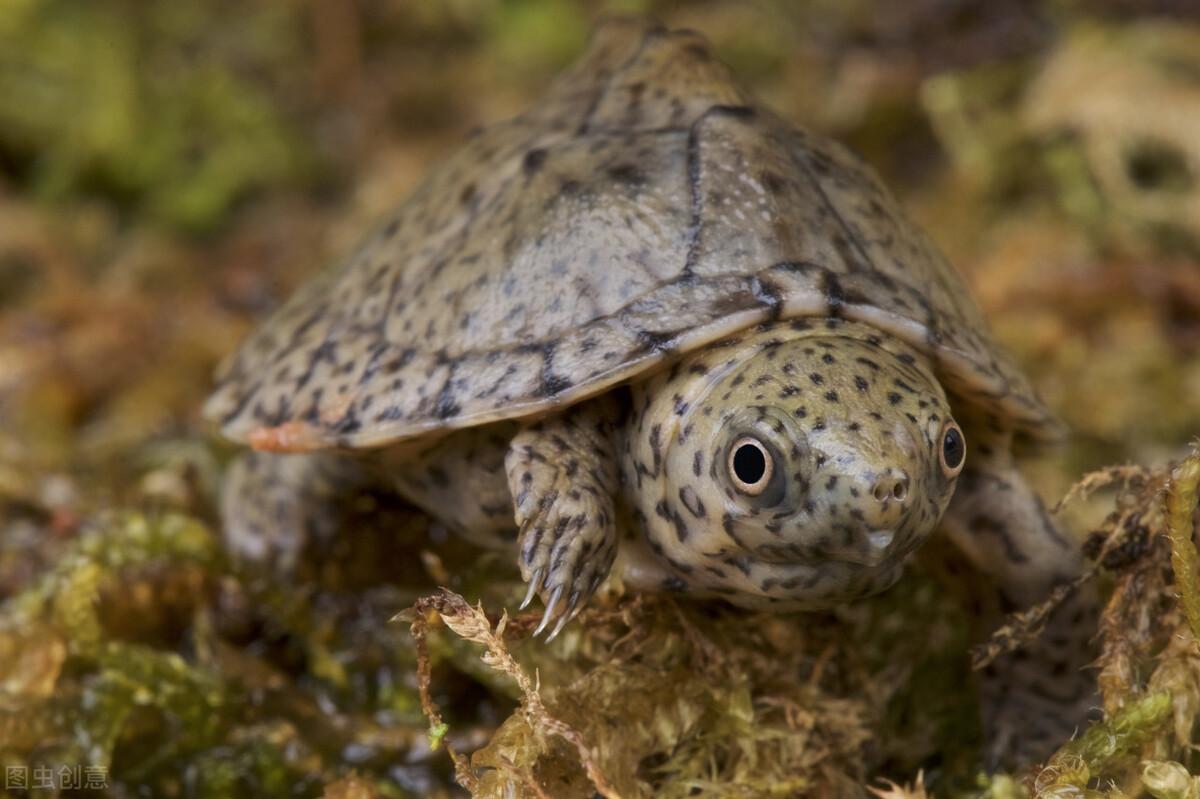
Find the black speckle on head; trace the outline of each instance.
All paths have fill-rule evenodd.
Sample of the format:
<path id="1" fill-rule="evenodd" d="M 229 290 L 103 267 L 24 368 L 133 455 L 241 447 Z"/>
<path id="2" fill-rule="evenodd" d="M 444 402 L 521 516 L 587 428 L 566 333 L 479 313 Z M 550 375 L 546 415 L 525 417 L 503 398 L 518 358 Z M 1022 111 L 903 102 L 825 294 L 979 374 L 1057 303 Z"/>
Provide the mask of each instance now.
<path id="1" fill-rule="evenodd" d="M 657 472 L 662 460 L 662 443 L 661 438 L 662 428 L 661 424 L 654 424 L 651 428 L 649 442 L 651 446 L 654 462 L 655 474 Z"/>
<path id="2" fill-rule="evenodd" d="M 686 523 L 680 514 L 672 509 L 671 514 L 671 521 L 674 527 L 677 540 L 682 543 L 687 541 L 690 533 Z M 703 510 L 702 505 L 700 510 Z"/>
<path id="3" fill-rule="evenodd" d="M 682 503 L 693 516 L 699 519 L 706 519 L 706 509 L 702 501 L 691 486 L 685 486 L 679 490 L 679 496 Z"/>
<path id="4" fill-rule="evenodd" d="M 678 593 L 685 591 L 687 586 L 684 580 L 677 576 L 669 576 L 662 581 L 661 587 L 664 592 Z"/>

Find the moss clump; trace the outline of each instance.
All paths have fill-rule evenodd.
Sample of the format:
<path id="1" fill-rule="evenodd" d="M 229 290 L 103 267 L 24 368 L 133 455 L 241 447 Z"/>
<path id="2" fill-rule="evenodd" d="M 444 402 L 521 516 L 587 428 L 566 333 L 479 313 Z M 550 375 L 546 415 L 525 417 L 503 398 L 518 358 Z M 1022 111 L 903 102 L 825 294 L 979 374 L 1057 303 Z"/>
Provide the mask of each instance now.
<path id="1" fill-rule="evenodd" d="M 379 649 L 388 642 L 354 621 L 357 614 L 376 615 L 405 600 L 388 591 L 347 598 L 330 595 L 315 608 L 304 605 L 305 595 L 288 595 L 252 574 L 231 568 L 208 527 L 194 518 L 166 513 L 117 515 L 81 536 L 37 583 L 9 601 L 0 613 L 0 755 L 6 763 L 25 766 L 83 764 L 105 770 L 114 790 L 149 785 L 157 791 L 216 797 L 274 795 L 310 790 L 350 772 L 349 750 L 371 784 L 378 783 L 392 760 L 415 744 L 411 725 L 420 721 L 415 692 L 405 686 L 405 675 L 412 672 L 411 648 Z M 239 645 L 249 635 L 274 644 L 256 653 Z M 340 702 L 340 711 L 330 716 L 317 701 Z"/>

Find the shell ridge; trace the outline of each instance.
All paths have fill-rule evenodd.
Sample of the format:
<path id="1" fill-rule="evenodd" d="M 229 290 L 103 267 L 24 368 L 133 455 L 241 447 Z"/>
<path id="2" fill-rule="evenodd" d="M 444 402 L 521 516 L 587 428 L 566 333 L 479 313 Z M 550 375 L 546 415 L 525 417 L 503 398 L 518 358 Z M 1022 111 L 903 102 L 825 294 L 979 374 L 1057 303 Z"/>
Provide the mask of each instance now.
<path id="1" fill-rule="evenodd" d="M 625 75 L 632 65 L 640 59 L 649 42 L 663 31 L 662 26 L 650 26 L 643 29 L 639 44 L 629 56 L 609 74 L 607 78 L 594 94 L 584 112 L 583 118 L 576 130 L 576 136 L 586 136 L 590 131 L 591 122 L 604 100 L 611 92 L 619 79 Z"/>
<path id="2" fill-rule="evenodd" d="M 685 275 L 693 273 L 700 256 L 703 242 L 704 213 L 703 166 L 700 150 L 700 138 L 702 125 L 711 117 L 719 114 L 739 118 L 755 115 L 753 107 L 718 104 L 709 107 L 698 116 L 689 127 L 686 145 L 686 166 L 690 197 L 690 206 L 691 218 L 687 235 L 688 241 L 685 263 L 682 271 Z"/>

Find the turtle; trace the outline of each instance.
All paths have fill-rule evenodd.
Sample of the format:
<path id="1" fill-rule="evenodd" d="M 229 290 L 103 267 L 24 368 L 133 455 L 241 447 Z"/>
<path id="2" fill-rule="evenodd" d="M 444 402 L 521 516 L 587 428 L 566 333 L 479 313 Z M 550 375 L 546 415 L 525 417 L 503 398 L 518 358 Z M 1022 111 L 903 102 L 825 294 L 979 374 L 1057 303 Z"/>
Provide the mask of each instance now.
<path id="1" fill-rule="evenodd" d="M 1080 548 L 1057 528 L 1015 465 L 1019 451 L 1061 439 L 1064 428 L 993 338 L 963 279 L 860 159 L 841 145 L 790 123 L 755 101 L 700 35 L 637 18 L 599 23 L 582 57 L 522 114 L 476 132 L 351 252 L 307 283 L 222 364 L 205 410 L 227 437 L 252 447 L 230 470 L 222 502 L 225 536 L 234 552 L 288 571 L 307 540 L 335 534 L 332 508 L 354 492 L 383 486 L 477 544 L 513 550 L 529 593 L 546 603 L 538 633 L 558 634 L 611 574 L 629 591 L 662 591 L 780 612 L 834 607 L 889 588 L 922 542 L 940 528 L 1008 610 L 1028 606 L 1082 573 Z M 1077 669 L 1087 660 L 1087 603 L 1064 604 L 1051 619 L 1038 670 L 1027 653 L 994 663 L 990 724 L 1006 752 L 1017 738 L 1034 747 L 1040 727 L 1074 724 L 1089 692 Z"/>

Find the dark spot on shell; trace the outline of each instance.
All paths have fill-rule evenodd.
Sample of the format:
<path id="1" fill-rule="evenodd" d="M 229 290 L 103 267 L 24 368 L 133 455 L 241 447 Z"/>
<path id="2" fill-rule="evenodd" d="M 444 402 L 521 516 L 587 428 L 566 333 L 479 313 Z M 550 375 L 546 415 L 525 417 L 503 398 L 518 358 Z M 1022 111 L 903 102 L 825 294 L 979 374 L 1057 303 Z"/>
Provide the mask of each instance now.
<path id="1" fill-rule="evenodd" d="M 526 174 L 532 175 L 539 171 L 544 163 L 547 153 L 545 149 L 541 148 L 535 148 L 526 152 L 522 163 L 522 167 Z"/>
<path id="2" fill-rule="evenodd" d="M 634 164 L 619 164 L 610 168 L 608 172 L 609 177 L 618 182 L 629 185 L 640 185 L 645 183 L 645 177 L 642 173 Z"/>

